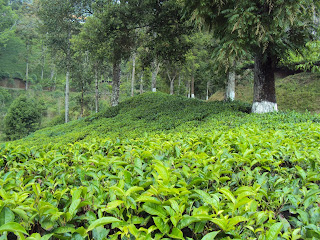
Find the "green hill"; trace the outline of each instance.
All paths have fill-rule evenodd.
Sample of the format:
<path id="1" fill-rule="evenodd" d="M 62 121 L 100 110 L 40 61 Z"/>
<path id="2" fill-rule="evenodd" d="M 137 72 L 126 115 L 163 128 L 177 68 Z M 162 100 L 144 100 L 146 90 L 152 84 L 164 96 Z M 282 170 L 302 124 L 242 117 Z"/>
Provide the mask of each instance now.
<path id="1" fill-rule="evenodd" d="M 320 74 L 316 73 L 298 73 L 300 74 L 291 75 L 287 77 L 283 78 L 278 78 L 276 81 L 276 85 L 277 101 L 279 110 L 283 111 L 288 110 L 293 110 L 301 112 L 305 112 L 306 110 L 319 113 L 320 111 Z M 252 103 L 253 97 L 253 82 L 246 82 L 242 83 L 240 82 L 236 88 L 236 99 L 242 101 Z M 224 99 L 224 91 L 218 91 L 210 97 L 209 101 L 214 101 L 218 100 L 220 101 Z"/>
<path id="2" fill-rule="evenodd" d="M 218 239 L 320 239 L 319 217 L 320 173 L 320 156 L 319 152 L 320 132 L 320 115 L 308 113 L 303 114 L 292 111 L 258 115 L 248 113 L 250 105 L 239 102 L 207 102 L 159 93 L 147 93 L 124 101 L 118 106 L 80 120 L 40 130 L 21 140 L 0 145 L 0 231 L 5 239 L 13 239 L 15 235 L 22 239 L 127 239 L 185 239 L 189 240 Z"/>
<path id="3" fill-rule="evenodd" d="M 190 131 L 214 118 L 218 121 L 219 116 L 226 113 L 234 115 L 246 115 L 250 110 L 250 105 L 238 102 L 232 103 L 215 102 L 207 103 L 200 100 L 177 96 L 172 96 L 162 93 L 146 93 L 120 103 L 117 107 L 112 107 L 101 112 L 82 119 L 53 127 L 40 130 L 17 143 L 43 144 L 50 143 L 73 142 L 96 137 L 115 137 L 122 138 L 142 136 L 145 133 L 155 133 L 173 131 L 178 128 L 185 129 Z"/>
<path id="4" fill-rule="evenodd" d="M 94 138 L 131 138 L 143 136 L 146 133 L 178 133 L 187 134 L 197 132 L 199 129 L 208 131 L 217 130 L 227 130 L 249 124 L 253 122 L 260 126 L 269 127 L 268 122 L 279 121 L 280 123 L 285 122 L 305 122 L 311 119 L 318 119 L 317 115 L 307 114 L 298 114 L 294 112 L 284 113 L 283 112 L 265 115 L 260 115 L 248 114 L 252 105 L 240 102 L 232 102 L 226 103 L 221 101 L 209 102 L 178 96 L 172 96 L 162 93 L 146 93 L 120 103 L 117 107 L 108 108 L 104 111 L 79 120 L 56 126 L 40 130 L 17 142 L 19 144 L 33 146 L 42 145 L 50 143 L 73 143 L 79 141 L 84 141 Z"/>

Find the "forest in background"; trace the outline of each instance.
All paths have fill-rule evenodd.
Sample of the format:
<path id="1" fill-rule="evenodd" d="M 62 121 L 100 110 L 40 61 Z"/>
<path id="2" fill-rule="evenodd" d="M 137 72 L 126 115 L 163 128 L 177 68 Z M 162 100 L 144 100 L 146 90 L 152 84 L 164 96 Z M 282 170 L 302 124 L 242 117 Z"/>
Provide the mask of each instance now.
<path id="1" fill-rule="evenodd" d="M 116 105 L 129 97 L 149 91 L 158 91 L 206 100 L 216 93 L 210 100 L 244 100 L 248 102 L 254 102 L 264 94 L 254 94 L 254 77 L 255 49 L 260 47 L 271 56 L 274 68 L 269 70 L 284 76 L 303 71 L 319 72 L 319 44 L 316 27 L 318 27 L 317 8 L 311 9 L 292 15 L 295 22 L 285 20 L 288 12 L 275 12 L 284 20 L 268 32 L 263 29 L 265 23 L 263 17 L 257 22 L 239 27 L 243 19 L 235 20 L 239 14 L 235 9 L 233 17 L 223 15 L 230 23 L 212 27 L 220 17 L 214 10 L 211 17 L 207 10 L 202 10 L 198 2 L 178 1 L 131 1 L 125 2 L 77 0 L 67 1 L 40 1 L 2 0 L 1 11 L 5 17 L 1 27 L 0 82 L 3 87 L 1 91 L 1 123 L 7 114 L 10 105 L 19 95 L 25 95 L 42 105 L 41 116 L 42 121 L 37 128 L 57 124 L 84 117 L 112 105 Z M 291 109 L 316 111 L 318 78 L 317 74 L 311 75 L 308 81 L 293 81 L 287 80 L 291 84 L 278 84 L 280 104 L 280 110 Z M 299 94 L 283 94 L 281 86 L 286 86 L 288 90 L 304 87 L 306 90 Z M 256 43 L 252 44 L 252 40 L 247 35 L 250 27 L 255 29 Z M 292 5 L 291 11 L 300 12 L 299 5 Z M 254 13 L 255 9 L 248 9 L 242 14 Z M 290 28 L 290 32 L 281 33 L 285 29 Z M 14 88 L 26 89 L 20 92 Z M 202 6 L 208 6 L 208 1 Z M 310 99 L 309 102 L 300 99 Z M 231 21 L 236 21 L 234 26 Z"/>

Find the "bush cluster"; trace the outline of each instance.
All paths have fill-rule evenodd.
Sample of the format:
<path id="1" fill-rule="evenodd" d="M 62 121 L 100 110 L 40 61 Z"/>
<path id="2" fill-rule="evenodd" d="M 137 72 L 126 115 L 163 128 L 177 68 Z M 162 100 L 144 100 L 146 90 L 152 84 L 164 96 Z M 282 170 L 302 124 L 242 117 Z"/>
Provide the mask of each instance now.
<path id="1" fill-rule="evenodd" d="M 21 96 L 15 99 L 9 108 L 4 120 L 4 131 L 6 135 L 8 140 L 13 140 L 21 138 L 38 129 L 39 129 L 41 122 L 42 114 L 44 110 L 40 103 L 36 102 L 35 100 L 31 99 L 26 96 Z"/>

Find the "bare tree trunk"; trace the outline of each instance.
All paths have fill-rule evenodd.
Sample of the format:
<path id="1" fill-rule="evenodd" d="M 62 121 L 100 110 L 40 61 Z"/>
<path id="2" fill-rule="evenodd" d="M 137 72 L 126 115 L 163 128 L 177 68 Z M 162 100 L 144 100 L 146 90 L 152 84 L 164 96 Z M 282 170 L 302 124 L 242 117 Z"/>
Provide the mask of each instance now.
<path id="1" fill-rule="evenodd" d="M 66 79 L 65 96 L 65 123 L 68 123 L 69 121 L 69 92 L 70 92 L 69 88 L 70 82 L 69 84 L 70 70 L 71 57 L 70 54 L 70 46 L 71 32 L 69 29 L 68 38 L 68 42 L 66 58 L 67 60 L 67 66 Z"/>
<path id="2" fill-rule="evenodd" d="M 116 106 L 119 104 L 119 100 L 120 84 L 120 60 L 114 60 L 113 67 L 113 75 L 112 88 L 111 105 L 112 106 Z"/>
<path id="3" fill-rule="evenodd" d="M 42 45 L 42 57 L 41 72 L 41 83 L 43 82 L 44 76 L 45 59 L 45 48 L 43 42 Z"/>
<path id="4" fill-rule="evenodd" d="M 156 78 L 160 68 L 160 63 L 158 63 L 157 59 L 154 59 L 153 63 L 152 64 L 152 81 L 151 88 L 152 92 L 156 92 Z"/>
<path id="5" fill-rule="evenodd" d="M 132 71 L 131 86 L 131 97 L 135 96 L 134 95 L 134 91 L 135 79 L 135 72 L 136 58 L 136 54 L 134 51 L 132 58 L 133 63 L 132 66 L 133 66 Z"/>
<path id="6" fill-rule="evenodd" d="M 176 77 L 177 73 L 175 69 L 174 74 L 174 75 L 175 76 L 171 77 L 169 72 L 167 69 L 167 75 L 170 82 L 170 95 L 173 95 L 174 93 L 174 81 Z"/>
<path id="7" fill-rule="evenodd" d="M 69 121 L 69 75 L 70 77 L 69 68 L 66 73 L 66 78 L 65 95 L 65 123 L 68 123 Z"/>
<path id="8" fill-rule="evenodd" d="M 25 90 L 28 90 L 28 81 L 29 67 L 29 61 L 27 56 L 26 65 L 26 81 Z"/>
<path id="9" fill-rule="evenodd" d="M 252 113 L 265 113 L 277 111 L 276 95 L 275 90 L 274 64 L 273 58 L 269 55 L 265 59 L 263 54 L 259 54 L 255 57 L 254 70 L 254 96 L 252 108 Z M 267 54 L 269 53 L 264 53 Z"/>
<path id="10" fill-rule="evenodd" d="M 194 89 L 194 84 L 195 86 L 194 79 L 195 81 L 194 77 L 194 74 L 192 71 L 191 82 L 191 98 L 195 98 Z"/>
<path id="11" fill-rule="evenodd" d="M 210 83 L 208 80 L 207 84 L 206 95 L 206 100 L 209 100 L 209 91 Z"/>
<path id="12" fill-rule="evenodd" d="M 29 67 L 29 45 L 27 42 L 26 47 L 27 52 L 26 61 L 26 75 L 25 73 L 26 81 L 25 90 L 28 90 L 28 83 Z"/>
<path id="13" fill-rule="evenodd" d="M 81 110 L 80 108 L 80 118 L 82 118 L 84 113 L 84 83 L 83 83 L 81 89 L 81 93 L 80 106 Z"/>
<path id="14" fill-rule="evenodd" d="M 179 72 L 178 81 L 178 95 L 182 94 L 181 93 L 181 75 Z"/>
<path id="15" fill-rule="evenodd" d="M 97 66 L 96 65 L 95 72 L 95 112 L 98 113 L 99 111 L 99 89 L 98 74 Z"/>
<path id="16" fill-rule="evenodd" d="M 228 80 L 226 88 L 225 99 L 226 100 L 234 101 L 235 99 L 235 75 L 236 77 L 234 66 L 229 70 L 228 75 Z"/>
<path id="17" fill-rule="evenodd" d="M 140 94 L 144 93 L 143 92 L 143 81 L 144 73 L 143 71 L 140 77 Z"/>
<path id="18" fill-rule="evenodd" d="M 186 85 L 187 93 L 187 97 L 190 98 L 191 96 L 191 86 L 190 88 L 191 82 L 189 81 L 187 81 Z"/>

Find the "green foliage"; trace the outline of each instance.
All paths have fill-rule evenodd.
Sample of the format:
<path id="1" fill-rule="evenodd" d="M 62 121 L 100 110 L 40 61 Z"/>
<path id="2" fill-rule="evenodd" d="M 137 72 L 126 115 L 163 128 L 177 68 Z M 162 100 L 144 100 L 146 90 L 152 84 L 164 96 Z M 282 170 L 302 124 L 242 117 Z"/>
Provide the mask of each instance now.
<path id="1" fill-rule="evenodd" d="M 295 69 L 299 69 L 304 71 L 319 72 L 320 72 L 319 62 L 320 58 L 319 51 L 320 53 L 320 41 L 312 41 L 307 43 L 305 47 L 296 51 L 289 51 L 286 58 L 282 60 L 282 64 L 290 66 Z"/>
<path id="2" fill-rule="evenodd" d="M 8 90 L 1 88 L 0 89 L 0 104 L 3 105 L 11 98 L 11 96 Z"/>
<path id="3" fill-rule="evenodd" d="M 11 6 L 8 5 L 8 1 L 4 0 L 0 0 L 0 15 L 2 16 L 0 26 L 0 46 L 1 50 L 6 47 L 7 42 L 13 37 L 14 29 L 16 18 L 17 17 L 11 7 Z"/>
<path id="4" fill-rule="evenodd" d="M 8 139 L 12 140 L 17 139 L 23 137 L 27 135 L 31 132 L 33 132 L 39 128 L 41 121 L 42 114 L 43 108 L 40 103 L 38 103 L 31 99 L 25 96 L 20 96 L 19 98 L 15 99 L 8 110 L 8 112 L 4 119 L 4 131 Z"/>
<path id="5" fill-rule="evenodd" d="M 247 239 L 251 240 L 304 239 L 318 239 L 320 231 L 319 221 L 320 167 L 319 143 L 320 117 L 316 115 L 292 113 L 278 113 L 262 115 L 247 114 L 229 109 L 241 109 L 241 103 L 207 103 L 158 93 L 141 95 L 91 118 L 58 126 L 50 133 L 63 134 L 69 140 L 68 131 L 75 137 L 91 133 L 81 124 L 92 125 L 91 131 L 105 120 L 103 128 L 109 128 L 105 136 L 94 133 L 85 140 L 77 139 L 73 142 L 58 142 L 53 135 L 47 144 L 37 145 L 29 138 L 0 147 L 0 231 L 11 232 L 23 239 L 48 239 L 52 237 L 59 239 L 199 239 Z M 182 123 L 174 129 L 166 130 L 160 127 L 171 113 L 190 121 Z M 112 128 L 127 132 L 127 138 L 112 137 Z M 144 134 L 136 134 L 137 121 L 144 121 Z M 214 114 L 195 120 L 206 109 L 217 110 Z M 158 134 L 147 130 L 153 125 L 158 126 Z M 162 116 L 152 115 L 152 108 L 156 108 Z M 38 134 L 39 141 L 44 141 L 48 136 Z"/>
<path id="6" fill-rule="evenodd" d="M 242 52 L 245 50 L 252 54 L 271 54 L 271 56 L 280 57 L 289 49 L 297 49 L 313 38 L 316 25 L 314 21 L 314 15 L 317 15 L 320 10 L 319 2 L 314 0 L 298 1 L 289 2 L 280 0 L 270 1 L 266 0 L 246 1 L 229 1 L 225 3 L 221 1 L 199 1 L 201 0 L 192 1 L 186 0 L 186 6 L 193 15 L 211 28 L 217 38 L 221 40 L 220 45 L 227 45 L 224 52 L 228 52 L 227 56 L 236 54 L 242 56 L 236 52 Z"/>

